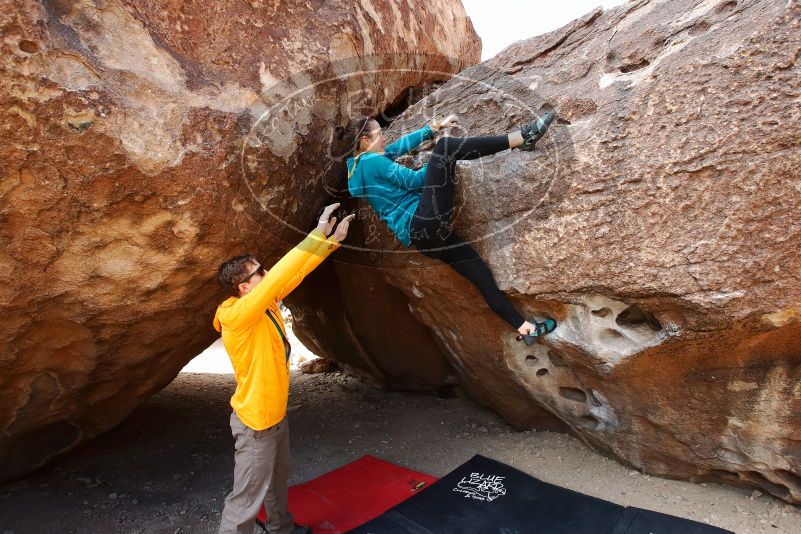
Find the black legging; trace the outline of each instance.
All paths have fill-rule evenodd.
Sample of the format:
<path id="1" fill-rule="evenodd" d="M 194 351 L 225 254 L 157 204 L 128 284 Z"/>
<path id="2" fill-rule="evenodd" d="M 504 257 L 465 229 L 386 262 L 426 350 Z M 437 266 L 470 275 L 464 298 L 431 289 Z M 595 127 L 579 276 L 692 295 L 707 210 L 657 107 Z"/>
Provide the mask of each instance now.
<path id="1" fill-rule="evenodd" d="M 461 138 L 440 138 L 436 144 L 427 167 L 419 206 L 411 222 L 412 242 L 421 253 L 429 257 L 443 261 L 474 284 L 482 294 L 490 308 L 514 328 L 518 328 L 525 322 L 522 317 L 498 288 L 490 270 L 470 245 L 466 243 L 452 230 L 451 223 L 453 209 L 454 183 L 456 161 L 474 159 L 499 152 L 509 148 L 508 136 L 500 136 Z"/>

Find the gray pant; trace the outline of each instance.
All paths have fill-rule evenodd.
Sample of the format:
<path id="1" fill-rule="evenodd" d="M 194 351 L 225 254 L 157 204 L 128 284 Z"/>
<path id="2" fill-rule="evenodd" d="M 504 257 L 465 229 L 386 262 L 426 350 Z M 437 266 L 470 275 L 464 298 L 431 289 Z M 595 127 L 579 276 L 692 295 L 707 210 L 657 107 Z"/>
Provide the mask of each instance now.
<path id="1" fill-rule="evenodd" d="M 235 413 L 231 414 L 230 423 L 235 443 L 235 460 L 233 489 L 226 497 L 219 530 L 219 534 L 252 534 L 256 518 L 263 503 L 270 519 L 267 524 L 268 533 L 287 534 L 292 532 L 294 528 L 293 516 L 287 511 L 287 483 L 291 467 L 288 422 L 286 417 L 273 427 L 260 431 L 256 431 L 244 425 Z"/>

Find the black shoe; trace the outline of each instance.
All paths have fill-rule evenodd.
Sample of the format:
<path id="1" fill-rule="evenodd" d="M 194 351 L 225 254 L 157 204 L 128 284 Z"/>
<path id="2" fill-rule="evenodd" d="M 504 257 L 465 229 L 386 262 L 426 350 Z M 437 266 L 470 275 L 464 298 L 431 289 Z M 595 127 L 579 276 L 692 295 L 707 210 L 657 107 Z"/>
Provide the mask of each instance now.
<path id="1" fill-rule="evenodd" d="M 521 150 L 528 151 L 534 150 L 537 141 L 544 136 L 553 120 L 555 119 L 556 115 L 552 112 L 548 112 L 534 122 L 522 125 L 520 130 L 524 140 L 524 143 L 517 148 Z"/>

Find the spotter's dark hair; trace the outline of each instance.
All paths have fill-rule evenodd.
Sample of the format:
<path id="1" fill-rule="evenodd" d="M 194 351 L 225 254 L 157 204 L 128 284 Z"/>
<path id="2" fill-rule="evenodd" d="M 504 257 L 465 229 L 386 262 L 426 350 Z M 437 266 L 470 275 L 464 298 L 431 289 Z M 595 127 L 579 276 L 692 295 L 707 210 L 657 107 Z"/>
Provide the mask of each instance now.
<path id="1" fill-rule="evenodd" d="M 239 297 L 239 292 L 238 286 L 240 282 L 248 273 L 248 266 L 258 262 L 255 257 L 249 254 L 244 254 L 229 259 L 220 266 L 217 273 L 217 279 L 222 288 L 231 296 Z"/>

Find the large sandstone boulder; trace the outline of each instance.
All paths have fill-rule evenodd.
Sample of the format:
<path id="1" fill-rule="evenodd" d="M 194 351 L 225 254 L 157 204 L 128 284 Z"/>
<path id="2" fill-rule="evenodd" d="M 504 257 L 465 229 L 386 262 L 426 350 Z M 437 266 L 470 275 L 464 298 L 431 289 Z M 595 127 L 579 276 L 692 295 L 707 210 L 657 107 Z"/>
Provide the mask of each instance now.
<path id="1" fill-rule="evenodd" d="M 219 262 L 246 249 L 270 262 L 288 250 L 305 232 L 328 197 L 325 158 L 330 123 L 341 123 L 353 112 L 373 113 L 398 108 L 420 88 L 443 81 L 479 60 L 480 43 L 458 0 L 412 0 L 401 10 L 395 1 L 326 1 L 178 2 L 122 0 L 3 0 L 0 15 L 2 59 L 0 63 L 0 221 L 0 305 L 4 322 L 0 351 L 0 480 L 23 473 L 56 454 L 119 423 L 131 410 L 172 380 L 180 368 L 214 339 L 210 318 L 220 297 L 213 276 Z"/>
<path id="2" fill-rule="evenodd" d="M 695 480 L 720 480 L 758 486 L 787 502 L 801 502 L 801 182 L 801 3 L 793 0 L 643 0 L 604 12 L 599 9 L 555 32 L 511 46 L 489 62 L 468 69 L 404 113 L 390 128 L 389 139 L 416 128 L 432 113 L 459 113 L 465 133 L 476 135 L 505 132 L 547 109 L 556 108 L 561 118 L 535 153 L 509 152 L 459 166 L 457 232 L 471 237 L 509 297 L 530 316 L 551 315 L 561 322 L 557 331 L 530 348 L 514 341 L 511 330 L 483 304 L 478 292 L 450 269 L 399 246 L 380 223 L 363 212 L 362 236 L 328 268 L 326 288 L 339 287 L 339 297 L 315 301 L 314 310 L 326 309 L 327 322 L 352 326 L 335 331 L 316 329 L 313 341 L 320 351 L 405 385 L 459 383 L 519 427 L 536 426 L 548 410 L 591 446 L 648 473 Z M 456 376 L 429 367 L 431 353 L 443 354 Z M 389 295 L 397 312 L 389 321 L 374 304 Z M 310 308 L 304 301 L 294 303 L 301 321 Z M 407 332 L 425 330 L 425 336 L 411 339 Z M 409 162 L 425 161 L 425 150 Z"/>

